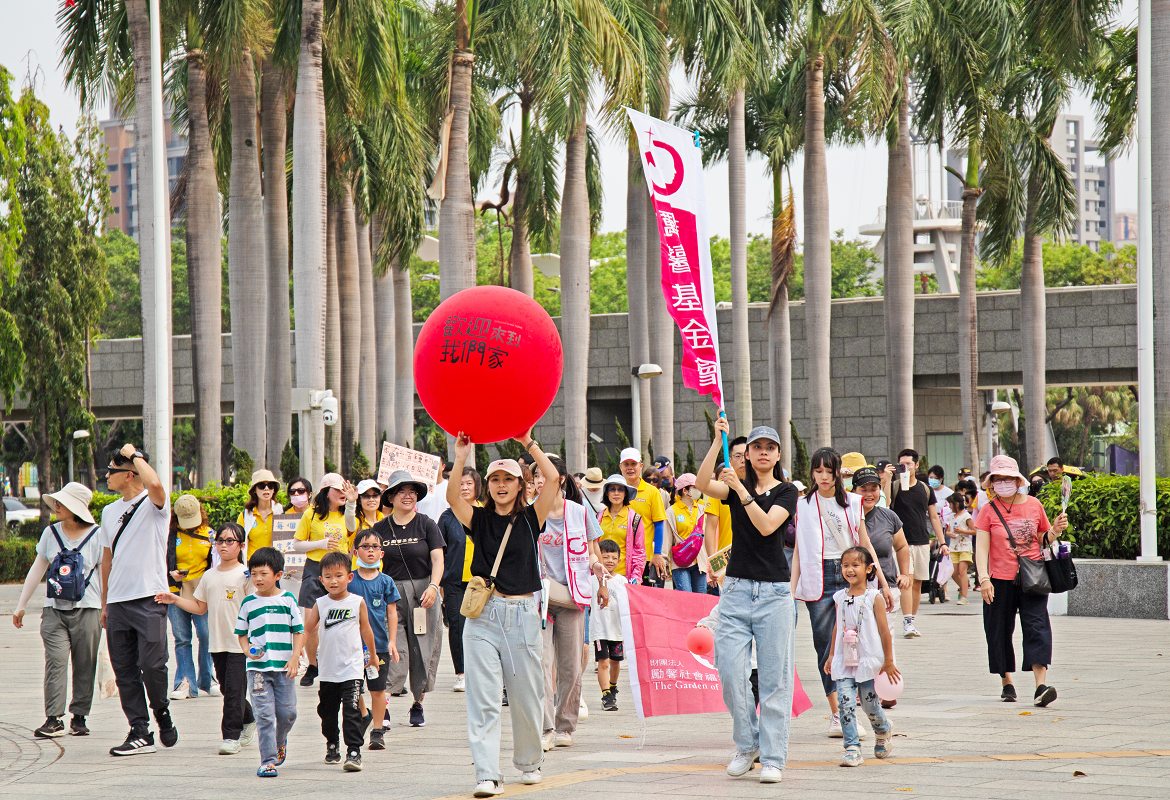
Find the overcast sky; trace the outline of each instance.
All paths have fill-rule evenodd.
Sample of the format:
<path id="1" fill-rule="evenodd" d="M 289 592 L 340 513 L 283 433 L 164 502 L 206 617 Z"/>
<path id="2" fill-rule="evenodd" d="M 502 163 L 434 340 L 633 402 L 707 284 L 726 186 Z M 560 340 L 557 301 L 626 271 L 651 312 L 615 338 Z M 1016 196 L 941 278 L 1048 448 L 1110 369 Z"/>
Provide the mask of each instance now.
<path id="1" fill-rule="evenodd" d="M 73 132 L 80 110 L 76 96 L 66 89 L 58 63 L 56 16 L 59 3 L 54 0 L 35 2 L 0 0 L 4 24 L 0 26 L 0 63 L 13 73 L 18 84 L 24 84 L 30 76 L 35 80 L 38 93 L 50 107 L 53 121 Z M 844 229 L 848 236 L 856 235 L 858 227 L 874 220 L 885 196 L 886 152 L 884 145 L 873 142 L 863 147 L 829 149 L 828 160 L 831 229 Z M 602 229 L 607 231 L 625 228 L 626 154 L 624 142 L 607 138 L 601 154 L 605 194 Z M 748 233 L 767 234 L 770 230 L 771 185 L 761 160 L 748 159 Z M 717 164 L 706 171 L 710 232 L 724 236 L 728 234 L 727 168 Z M 1136 154 L 1133 148 L 1115 164 L 1115 201 L 1117 210 L 1137 209 Z M 798 158 L 791 172 L 799 218 L 801 211 L 802 162 Z M 1088 98 L 1078 97 L 1067 112 L 1092 117 Z M 1121 21 L 1128 23 L 1136 19 L 1137 0 L 1124 0 Z M 687 89 L 683 84 L 674 88 L 676 98 Z M 97 116 L 104 119 L 107 110 L 101 107 Z M 916 185 L 916 195 L 924 193 L 921 185 Z M 1085 126 L 1092 132 L 1095 122 Z"/>

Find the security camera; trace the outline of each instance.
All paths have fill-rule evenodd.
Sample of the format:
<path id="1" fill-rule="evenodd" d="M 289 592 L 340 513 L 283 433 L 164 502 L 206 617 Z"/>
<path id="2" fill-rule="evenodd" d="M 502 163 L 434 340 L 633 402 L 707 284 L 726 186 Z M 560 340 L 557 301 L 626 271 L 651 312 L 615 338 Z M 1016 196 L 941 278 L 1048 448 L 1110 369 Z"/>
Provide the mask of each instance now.
<path id="1" fill-rule="evenodd" d="M 322 416 L 324 424 L 328 426 L 332 426 L 336 424 L 339 411 L 339 407 L 337 398 L 330 396 L 322 399 L 321 404 Z"/>

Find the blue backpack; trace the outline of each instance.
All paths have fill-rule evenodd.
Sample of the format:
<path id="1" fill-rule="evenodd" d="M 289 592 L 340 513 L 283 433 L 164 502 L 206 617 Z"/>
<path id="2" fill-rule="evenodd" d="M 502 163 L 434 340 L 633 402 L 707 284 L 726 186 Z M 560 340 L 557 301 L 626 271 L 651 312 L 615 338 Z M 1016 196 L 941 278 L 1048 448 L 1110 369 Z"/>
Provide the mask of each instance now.
<path id="1" fill-rule="evenodd" d="M 96 564 L 85 574 L 85 560 L 81 551 L 97 532 L 98 527 L 94 526 L 86 537 L 76 549 L 67 549 L 57 529 L 59 525 L 54 525 L 49 528 L 56 539 L 60 549 L 53 559 L 48 570 L 47 587 L 47 599 L 76 603 L 81 600 L 98 565 Z"/>

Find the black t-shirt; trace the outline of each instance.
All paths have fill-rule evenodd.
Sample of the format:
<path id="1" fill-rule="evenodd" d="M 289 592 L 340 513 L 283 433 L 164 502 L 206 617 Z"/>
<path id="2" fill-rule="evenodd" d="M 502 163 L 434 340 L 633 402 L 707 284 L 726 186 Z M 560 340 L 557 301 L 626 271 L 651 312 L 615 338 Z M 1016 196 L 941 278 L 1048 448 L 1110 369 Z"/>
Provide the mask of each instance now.
<path id="1" fill-rule="evenodd" d="M 784 553 L 784 524 L 770 536 L 763 536 L 751 521 L 736 491 L 731 491 L 725 502 L 730 512 L 732 531 L 732 545 L 726 575 L 732 577 L 769 582 L 783 582 L 790 580 L 790 568 Z M 782 483 L 765 492 L 757 495 L 755 503 L 766 512 L 776 505 L 786 509 L 791 520 L 795 512 L 798 496 L 796 488 L 791 483 Z"/>
<path id="2" fill-rule="evenodd" d="M 900 490 L 895 493 L 890 507 L 901 519 L 906 539 L 909 545 L 927 545 L 930 541 L 929 515 L 928 508 L 936 504 L 935 493 L 925 484 L 919 481 L 907 490 Z"/>
<path id="3" fill-rule="evenodd" d="M 443 537 L 436 523 L 424 514 L 416 513 L 413 519 L 404 526 L 397 524 L 389 515 L 374 525 L 372 530 L 380 537 L 383 549 L 383 571 L 396 581 L 423 579 L 431 580 L 431 550 L 443 549 L 445 545 Z"/>
<path id="4" fill-rule="evenodd" d="M 470 568 L 473 576 L 489 578 L 497 554 L 509 522 L 515 520 L 495 581 L 495 588 L 499 593 L 507 595 L 521 595 L 541 591 L 540 575 L 537 562 L 536 537 L 540 526 L 534 507 L 528 506 L 519 514 L 514 517 L 501 515 L 482 507 L 474 507 L 469 535 L 475 545 Z"/>

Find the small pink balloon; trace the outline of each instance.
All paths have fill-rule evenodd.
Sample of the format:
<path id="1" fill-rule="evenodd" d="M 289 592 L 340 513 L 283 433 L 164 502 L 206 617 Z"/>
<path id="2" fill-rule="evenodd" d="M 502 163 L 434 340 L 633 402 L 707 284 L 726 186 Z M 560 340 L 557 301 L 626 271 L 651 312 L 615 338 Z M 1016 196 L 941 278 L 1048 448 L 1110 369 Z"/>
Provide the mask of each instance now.
<path id="1" fill-rule="evenodd" d="M 704 656 L 708 655 L 713 652 L 714 644 L 714 638 L 712 632 L 704 626 L 696 626 L 687 634 L 686 641 L 686 645 L 689 651 L 697 655 Z"/>
<path id="2" fill-rule="evenodd" d="M 898 699 L 902 695 L 904 688 L 904 680 L 900 680 L 896 683 L 891 681 L 885 673 L 879 673 L 874 680 L 875 691 L 879 698 L 886 701 L 893 701 Z"/>

